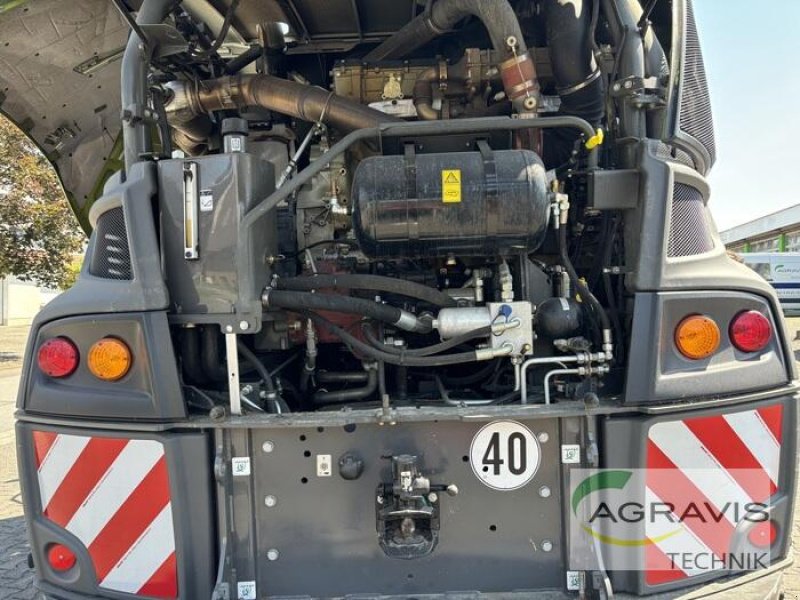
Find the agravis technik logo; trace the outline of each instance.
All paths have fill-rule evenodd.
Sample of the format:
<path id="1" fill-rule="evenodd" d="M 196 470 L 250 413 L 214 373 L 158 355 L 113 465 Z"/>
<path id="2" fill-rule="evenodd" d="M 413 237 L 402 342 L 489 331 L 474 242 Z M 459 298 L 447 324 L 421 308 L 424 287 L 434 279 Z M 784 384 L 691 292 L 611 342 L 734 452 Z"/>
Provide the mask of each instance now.
<path id="1" fill-rule="evenodd" d="M 679 501 L 662 499 L 658 493 L 665 489 L 675 489 L 682 479 L 699 480 L 719 475 L 718 471 L 710 473 L 679 471 L 672 469 L 615 469 L 597 470 L 573 469 L 571 473 L 570 498 L 570 569 L 596 568 L 599 552 L 607 570 L 633 570 L 676 569 L 690 576 L 713 570 L 753 570 L 769 565 L 769 548 L 757 548 L 748 543 L 747 530 L 769 520 L 769 505 L 741 494 L 736 488 L 722 489 L 712 500 L 698 491 L 694 496 L 685 489 Z M 731 478 L 746 478 L 752 483 L 764 478 L 765 499 L 769 494 L 769 481 L 755 471 L 751 473 L 737 473 Z"/>

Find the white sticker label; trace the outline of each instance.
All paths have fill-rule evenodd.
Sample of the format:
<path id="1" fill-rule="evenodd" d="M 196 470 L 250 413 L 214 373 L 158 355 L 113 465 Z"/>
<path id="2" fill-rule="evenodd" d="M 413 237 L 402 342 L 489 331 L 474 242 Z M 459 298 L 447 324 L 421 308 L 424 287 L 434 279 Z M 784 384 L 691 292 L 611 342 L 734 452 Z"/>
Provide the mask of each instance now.
<path id="1" fill-rule="evenodd" d="M 237 592 L 238 600 L 256 600 L 256 581 L 242 581 L 237 583 Z"/>
<path id="2" fill-rule="evenodd" d="M 568 312 L 570 310 L 570 306 L 569 303 L 566 298 L 560 297 L 559 299 L 562 309 L 562 311 Z"/>
<path id="3" fill-rule="evenodd" d="M 332 455 L 317 455 L 316 459 L 317 461 L 317 477 L 330 477 L 332 473 Z"/>
<path id="4" fill-rule="evenodd" d="M 583 581 L 583 572 L 579 571 L 567 571 L 566 576 L 566 585 L 568 591 L 578 591 L 581 589 Z"/>
<path id="5" fill-rule="evenodd" d="M 561 446 L 561 462 L 564 464 L 579 464 L 581 460 L 580 446 L 576 444 L 565 444 Z"/>
<path id="6" fill-rule="evenodd" d="M 201 212 L 211 212 L 213 209 L 213 195 L 211 190 L 201 190 L 199 197 L 199 206 Z"/>
<path id="7" fill-rule="evenodd" d="M 251 474 L 250 457 L 232 457 L 232 472 L 233 476 L 248 476 Z"/>
<path id="8" fill-rule="evenodd" d="M 470 462 L 474 473 L 484 484 L 493 489 L 505 491 L 518 489 L 530 482 L 539 468 L 541 460 L 541 453 L 538 441 L 532 432 L 523 424 L 513 421 L 495 421 L 484 426 L 473 438 L 470 450 Z"/>

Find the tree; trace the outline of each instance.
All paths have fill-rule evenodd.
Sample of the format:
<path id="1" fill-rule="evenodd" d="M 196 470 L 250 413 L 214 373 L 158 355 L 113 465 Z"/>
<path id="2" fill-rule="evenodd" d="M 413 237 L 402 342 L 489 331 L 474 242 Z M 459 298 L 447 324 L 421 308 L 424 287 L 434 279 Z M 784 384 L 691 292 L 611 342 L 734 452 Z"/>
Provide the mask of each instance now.
<path id="1" fill-rule="evenodd" d="M 85 239 L 70 208 L 54 169 L 32 141 L 9 121 L 0 116 L 0 279 L 12 274 L 23 280 L 33 281 L 44 286 L 65 288 L 75 278 L 70 273 L 76 254 L 81 251 Z"/>

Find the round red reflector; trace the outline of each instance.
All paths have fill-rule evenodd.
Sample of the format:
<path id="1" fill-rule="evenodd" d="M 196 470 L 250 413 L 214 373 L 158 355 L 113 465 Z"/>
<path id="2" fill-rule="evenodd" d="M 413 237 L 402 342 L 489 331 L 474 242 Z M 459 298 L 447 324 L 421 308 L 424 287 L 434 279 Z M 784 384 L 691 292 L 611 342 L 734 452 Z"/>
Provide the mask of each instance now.
<path id="1" fill-rule="evenodd" d="M 39 368 L 47 375 L 56 378 L 67 376 L 74 372 L 78 365 L 79 359 L 78 351 L 75 345 L 68 339 L 64 337 L 56 337 L 45 341 L 40 347 L 37 355 Z"/>
<path id="2" fill-rule="evenodd" d="M 748 541 L 754 546 L 760 548 L 768 548 L 774 544 L 777 538 L 777 527 L 773 521 L 763 521 L 755 524 L 748 532 Z"/>
<path id="3" fill-rule="evenodd" d="M 756 352 L 765 348 L 770 341 L 772 334 L 772 328 L 768 319 L 762 314 L 755 310 L 750 310 L 739 313 L 732 321 L 729 330 L 731 341 L 736 348 L 744 352 Z"/>
<path id="4" fill-rule="evenodd" d="M 54 570 L 61 572 L 71 569 L 76 564 L 76 555 L 68 548 L 61 544 L 54 544 L 47 550 L 47 558 L 50 565 Z"/>

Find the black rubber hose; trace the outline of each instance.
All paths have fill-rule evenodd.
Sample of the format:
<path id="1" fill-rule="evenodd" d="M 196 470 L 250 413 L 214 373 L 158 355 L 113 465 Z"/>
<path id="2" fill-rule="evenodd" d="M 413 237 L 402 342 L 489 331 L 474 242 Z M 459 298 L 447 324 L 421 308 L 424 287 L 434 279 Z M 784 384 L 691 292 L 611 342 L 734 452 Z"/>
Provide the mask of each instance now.
<path id="1" fill-rule="evenodd" d="M 373 50 L 364 58 L 364 62 L 374 62 L 383 60 L 401 58 L 446 32 L 467 16 L 474 16 L 480 19 L 489 33 L 493 48 L 502 52 L 504 56 L 509 53 L 506 41 L 511 35 L 517 39 L 517 54 L 524 54 L 527 50 L 518 19 L 508 0 L 440 0 L 434 2 L 432 8 L 417 17 Z"/>
<path id="2" fill-rule="evenodd" d="M 599 125 L 605 113 L 604 81 L 596 62 L 593 49 L 592 13 L 585 4 L 565 3 L 558 0 L 545 0 L 544 4 L 547 40 L 550 51 L 550 59 L 561 104 L 559 113 L 583 118 L 595 127 Z M 545 133 L 550 143 L 546 158 L 554 164 L 562 164 L 568 160 L 579 134 L 568 130 L 555 130 Z M 576 6 L 582 6 L 580 13 L 576 12 Z"/>
<path id="3" fill-rule="evenodd" d="M 379 350 L 360 340 L 322 316 L 309 311 L 300 310 L 299 312 L 319 325 L 324 326 L 337 336 L 349 347 L 368 357 L 391 364 L 418 367 L 431 367 L 455 365 L 479 361 L 476 352 L 470 352 L 432 357 L 423 357 L 403 355 L 395 355 Z"/>
<path id="4" fill-rule="evenodd" d="M 201 363 L 201 359 L 199 330 L 195 327 L 190 328 L 186 328 L 181 331 L 181 363 L 183 368 L 184 374 L 191 384 L 200 385 L 209 382 Z"/>
<path id="5" fill-rule="evenodd" d="M 265 387 L 269 393 L 275 393 L 276 391 L 275 385 L 269 372 L 265 366 L 258 358 L 253 351 L 248 348 L 241 340 L 237 340 L 237 346 L 238 352 L 253 366 L 263 381 Z"/>
<path id="6" fill-rule="evenodd" d="M 602 329 L 609 332 L 611 331 L 611 323 L 607 314 L 602 305 L 577 274 L 569 256 L 567 245 L 567 228 L 565 224 L 562 224 L 559 229 L 559 244 L 560 258 L 562 265 L 566 270 L 574 288 L 580 295 L 584 299 L 592 306 L 601 323 Z"/>
<path id="7" fill-rule="evenodd" d="M 547 38 L 550 51 L 550 59 L 561 102 L 560 113 L 581 117 L 594 125 L 598 125 L 604 114 L 603 79 L 600 74 L 593 52 L 591 34 L 591 24 L 592 14 L 585 2 L 578 14 L 575 3 L 565 3 L 559 0 L 545 0 L 544 4 Z"/>
<path id="8" fill-rule="evenodd" d="M 378 377 L 376 369 L 371 369 L 366 372 L 367 379 L 365 385 L 361 387 L 332 391 L 317 391 L 314 395 L 313 399 L 316 404 L 332 404 L 362 400 L 366 399 L 375 393 L 378 387 Z"/>
<path id="9" fill-rule="evenodd" d="M 263 50 L 261 46 L 256 45 L 251 47 L 243 53 L 229 61 L 225 65 L 224 69 L 226 74 L 231 75 L 235 74 L 259 58 L 262 54 Z"/>
<path id="10" fill-rule="evenodd" d="M 418 333 L 429 333 L 432 327 L 430 322 L 419 319 L 413 315 L 396 307 L 379 303 L 369 300 L 340 295 L 271 289 L 264 294 L 264 306 L 278 307 L 294 311 L 303 310 L 336 312 L 363 316 Z"/>
<path id="11" fill-rule="evenodd" d="M 362 327 L 365 338 L 376 348 L 383 351 L 398 355 L 427 356 L 438 354 L 459 346 L 469 341 L 479 337 L 486 337 L 490 336 L 492 332 L 489 326 L 477 329 L 436 344 L 420 348 L 413 348 L 403 349 L 392 347 L 380 342 L 374 335 L 366 322 Z"/>
<path id="12" fill-rule="evenodd" d="M 450 296 L 434 288 L 400 279 L 375 275 L 347 274 L 320 275 L 276 278 L 271 285 L 276 289 L 299 291 L 308 291 L 320 289 L 346 289 L 371 290 L 400 295 L 416 299 L 440 307 L 452 307 L 458 305 Z"/>
<path id="13" fill-rule="evenodd" d="M 208 49 L 192 54 L 193 58 L 204 58 L 215 54 L 224 42 L 232 24 L 232 20 L 237 7 L 241 0 L 232 0 L 224 18 L 223 23 L 218 36 Z"/>
<path id="14" fill-rule="evenodd" d="M 201 355 L 202 361 L 202 365 L 206 375 L 210 380 L 218 382 L 227 379 L 227 371 L 220 356 L 219 347 L 219 333 L 215 326 L 209 325 L 205 325 L 202 336 L 202 350 Z"/>
<path id="15" fill-rule="evenodd" d="M 486 366 L 468 375 L 460 376 L 454 376 L 444 373 L 440 376 L 444 382 L 450 385 L 462 386 L 463 387 L 469 386 L 483 382 L 490 377 L 492 372 L 498 367 L 497 360 L 491 362 Z"/>
<path id="16" fill-rule="evenodd" d="M 239 354 L 245 358 L 255 369 L 261 378 L 266 389 L 267 393 L 267 404 L 268 412 L 273 413 L 281 413 L 289 411 L 288 406 L 277 394 L 276 388 L 269 372 L 266 367 L 258 358 L 255 353 L 246 346 L 241 340 L 237 340 L 237 347 Z"/>
<path id="17" fill-rule="evenodd" d="M 367 371 L 339 372 L 320 371 L 316 376 L 317 381 L 324 384 L 327 383 L 363 383 L 367 381 L 369 374 Z"/>

